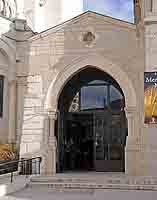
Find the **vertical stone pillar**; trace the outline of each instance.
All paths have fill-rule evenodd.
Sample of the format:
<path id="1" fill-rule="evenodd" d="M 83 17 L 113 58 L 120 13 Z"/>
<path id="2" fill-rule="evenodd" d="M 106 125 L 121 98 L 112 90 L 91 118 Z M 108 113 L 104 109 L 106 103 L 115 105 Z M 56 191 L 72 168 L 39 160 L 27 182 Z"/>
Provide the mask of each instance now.
<path id="1" fill-rule="evenodd" d="M 17 12 L 16 17 L 20 19 L 25 19 L 24 8 L 24 0 L 17 0 Z"/>
<path id="2" fill-rule="evenodd" d="M 138 152 L 139 145 L 138 144 L 138 132 L 137 134 L 138 128 L 135 126 L 137 125 L 136 122 L 137 122 L 136 109 L 135 107 L 129 107 L 127 108 L 126 109 L 126 113 L 128 124 L 128 134 L 126 146 L 125 155 L 125 170 L 126 174 L 131 175 L 137 175 L 136 164 L 136 152 Z"/>
<path id="3" fill-rule="evenodd" d="M 17 101 L 16 110 L 16 143 L 17 151 L 20 151 L 20 157 L 24 157 L 24 155 L 26 152 L 26 146 L 25 144 L 21 142 L 21 139 L 23 134 L 23 130 L 24 114 L 24 102 L 25 90 L 27 86 L 27 77 L 18 77 L 17 80 L 17 87 L 16 91 L 17 95 L 16 99 L 17 97 L 16 103 Z"/>
<path id="4" fill-rule="evenodd" d="M 8 142 L 11 143 L 15 143 L 16 141 L 16 94 L 17 96 L 16 91 L 16 81 L 14 80 L 10 82 L 9 85 L 9 129 Z"/>
<path id="5" fill-rule="evenodd" d="M 50 175 L 50 176 L 55 174 L 56 172 L 56 143 L 55 132 L 55 128 L 56 112 L 52 111 L 50 112 L 48 112 L 48 114 L 46 118 L 45 119 L 45 123 L 44 140 L 44 147 L 45 145 L 44 151 L 42 167 L 42 174 L 46 175 Z"/>
<path id="6" fill-rule="evenodd" d="M 49 137 L 48 139 L 49 135 L 49 120 L 48 113 L 45 113 L 44 124 L 44 128 L 42 142 L 42 156 L 41 169 L 41 173 L 42 175 L 46 175 L 47 173 L 47 168 L 48 152 L 48 145 Z"/>

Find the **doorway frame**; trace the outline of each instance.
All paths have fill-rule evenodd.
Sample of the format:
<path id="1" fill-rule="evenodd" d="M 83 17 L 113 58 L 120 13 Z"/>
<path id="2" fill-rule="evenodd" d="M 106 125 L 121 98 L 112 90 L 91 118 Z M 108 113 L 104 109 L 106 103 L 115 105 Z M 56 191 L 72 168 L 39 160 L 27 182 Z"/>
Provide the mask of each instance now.
<path id="1" fill-rule="evenodd" d="M 138 169 L 138 166 L 133 165 L 132 159 L 139 153 L 136 146 L 138 146 L 137 142 L 137 138 L 140 131 L 140 126 L 138 123 L 138 118 L 137 99 L 135 90 L 132 82 L 125 71 L 119 66 L 119 64 L 113 62 L 98 54 L 82 56 L 72 62 L 68 65 L 63 65 L 63 62 L 58 63 L 58 68 L 61 69 L 58 73 L 56 73 L 52 76 L 52 80 L 48 88 L 45 100 L 45 109 L 49 115 L 55 116 L 57 114 L 58 100 L 61 92 L 65 85 L 71 78 L 73 76 L 81 70 L 87 67 L 91 66 L 96 68 L 107 73 L 111 76 L 117 81 L 121 88 L 124 94 L 126 103 L 126 107 L 125 109 L 128 122 L 128 136 L 125 154 L 125 170 L 126 174 L 130 174 L 131 175 L 135 174 Z M 53 174 L 57 172 L 55 166 L 56 160 L 54 155 L 52 160 L 51 156 L 55 154 L 56 150 L 55 146 L 53 141 L 53 145 L 51 144 L 51 140 L 48 139 L 48 145 L 53 146 L 50 150 L 51 154 L 47 155 L 44 160 L 43 165 L 44 167 L 49 162 L 49 158 L 51 161 L 49 165 L 43 172 L 44 174 L 48 172 Z M 56 141 L 54 132 L 55 132 L 54 126 L 56 117 L 50 117 L 51 124 L 53 124 L 50 129 L 46 130 L 45 135 L 49 134 L 51 137 L 51 139 Z"/>

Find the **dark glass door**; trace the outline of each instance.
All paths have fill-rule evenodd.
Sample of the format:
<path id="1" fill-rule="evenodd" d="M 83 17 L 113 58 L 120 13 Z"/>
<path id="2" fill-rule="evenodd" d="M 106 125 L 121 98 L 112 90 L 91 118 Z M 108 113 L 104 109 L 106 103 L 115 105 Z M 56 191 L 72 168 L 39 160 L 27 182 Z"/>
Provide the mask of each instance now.
<path id="1" fill-rule="evenodd" d="M 67 113 L 59 117 L 58 138 L 58 150 L 57 154 L 58 160 L 57 164 L 59 172 L 64 171 L 88 171 L 92 170 L 106 172 L 124 172 L 125 168 L 125 148 L 127 132 L 126 133 L 127 128 L 125 127 L 126 121 L 125 115 L 124 111 L 110 112 L 112 111 L 94 111 L 96 112 L 86 113 L 82 112 L 74 113 Z"/>
<path id="2" fill-rule="evenodd" d="M 83 113 L 79 112 L 81 113 L 68 113 L 64 114 L 64 116 L 60 117 L 60 122 L 58 142 L 59 143 L 58 147 L 59 151 L 59 170 L 57 171 L 86 171 L 93 170 L 94 168 L 94 147 L 93 126 L 93 114 L 91 113 Z"/>
<path id="3" fill-rule="evenodd" d="M 125 148 L 126 134 L 127 136 L 126 130 L 127 130 L 125 126 L 124 125 L 125 116 L 123 112 L 114 112 L 107 111 L 103 112 L 98 112 L 94 113 L 94 125 L 95 145 L 95 170 L 97 171 L 112 172 L 124 172 L 125 168 Z"/>

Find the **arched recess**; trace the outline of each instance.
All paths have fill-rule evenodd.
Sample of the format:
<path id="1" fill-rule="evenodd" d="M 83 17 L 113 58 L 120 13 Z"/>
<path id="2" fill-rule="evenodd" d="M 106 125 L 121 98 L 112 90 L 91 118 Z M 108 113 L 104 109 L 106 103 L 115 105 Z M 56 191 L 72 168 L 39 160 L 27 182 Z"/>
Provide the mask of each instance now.
<path id="1" fill-rule="evenodd" d="M 136 116 L 137 118 L 136 112 L 137 100 L 135 90 L 133 86 L 132 82 L 129 78 L 126 72 L 122 70 L 120 66 L 112 62 L 104 57 L 100 55 L 90 55 L 88 56 L 80 57 L 70 64 L 65 66 L 61 63 L 57 65 L 57 69 L 63 69 L 52 77 L 52 81 L 48 89 L 45 101 L 45 108 L 48 113 L 48 123 L 46 126 L 44 133 L 46 140 L 46 145 L 48 145 L 48 149 L 43 155 L 43 173 L 52 174 L 56 173 L 56 150 L 55 127 L 55 118 L 57 110 L 59 97 L 66 83 L 77 73 L 83 69 L 87 66 L 91 66 L 105 72 L 111 76 L 119 85 L 123 92 L 125 97 L 126 113 L 127 118 L 128 122 L 128 137 L 126 146 L 125 157 L 125 173 L 131 174 L 134 169 L 132 169 L 131 160 L 133 156 L 133 151 L 130 151 L 130 146 L 135 137 L 139 132 L 135 130 L 136 128 Z"/>
<path id="2" fill-rule="evenodd" d="M 72 76 L 78 72 L 82 69 L 89 65 L 99 69 L 107 73 L 111 76 L 117 81 L 124 93 L 124 94 L 126 101 L 126 108 L 131 107 L 136 107 L 137 101 L 135 91 L 131 81 L 126 73 L 116 64 L 99 55 L 91 55 L 93 56 L 81 57 L 80 59 L 73 63 L 69 65 L 64 67 L 64 70 L 58 73 L 53 80 L 49 87 L 46 98 L 45 104 L 45 108 L 49 111 L 57 111 L 58 98 L 64 86 Z"/>

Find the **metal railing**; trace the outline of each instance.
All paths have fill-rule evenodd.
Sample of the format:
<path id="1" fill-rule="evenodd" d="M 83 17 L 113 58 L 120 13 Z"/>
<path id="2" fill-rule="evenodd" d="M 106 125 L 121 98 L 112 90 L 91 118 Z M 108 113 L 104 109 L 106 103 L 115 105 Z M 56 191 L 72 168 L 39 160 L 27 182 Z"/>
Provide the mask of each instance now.
<path id="1" fill-rule="evenodd" d="M 24 159 L 17 160 L 11 161 L 7 161 L 3 163 L 0 163 L 0 175 L 9 173 L 10 175 L 10 179 L 11 183 L 13 182 L 14 172 L 18 172 L 19 175 L 24 175 L 28 176 L 29 175 L 40 174 L 40 169 L 41 159 L 42 161 L 41 157 L 34 157 L 36 158 Z"/>

